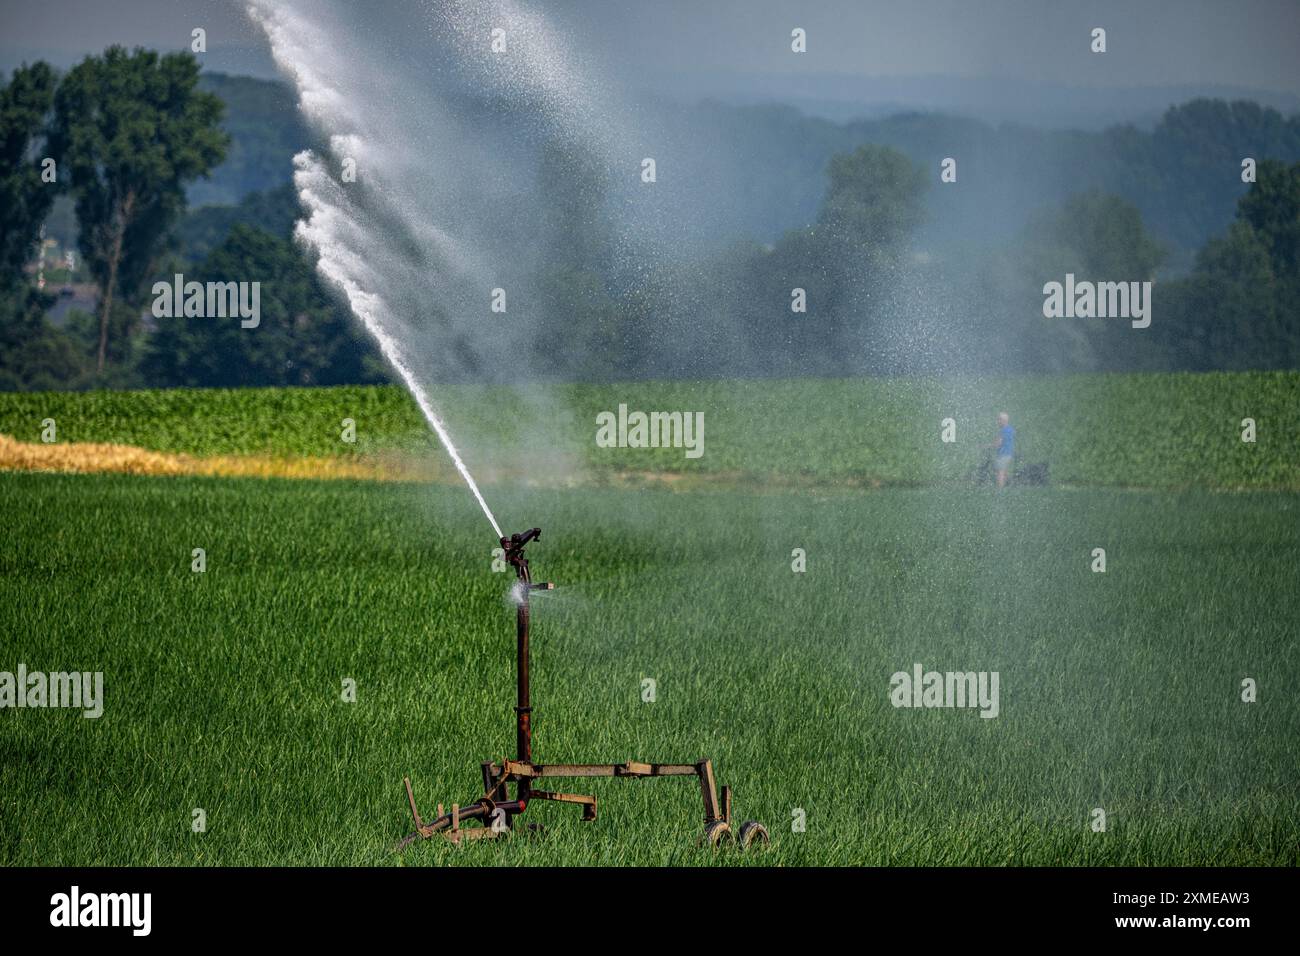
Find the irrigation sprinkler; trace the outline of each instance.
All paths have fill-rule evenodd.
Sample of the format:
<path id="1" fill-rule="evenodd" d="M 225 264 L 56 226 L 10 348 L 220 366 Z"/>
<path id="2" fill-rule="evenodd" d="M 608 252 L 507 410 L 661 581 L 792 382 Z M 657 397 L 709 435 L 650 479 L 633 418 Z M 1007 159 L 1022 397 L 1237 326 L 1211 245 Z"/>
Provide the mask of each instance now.
<path id="1" fill-rule="evenodd" d="M 613 777 L 639 779 L 657 777 L 697 777 L 704 805 L 704 831 L 699 844 L 714 847 L 730 842 L 744 847 L 771 842 L 767 830 L 760 822 L 746 821 L 733 833 L 730 787 L 717 788 L 711 759 L 679 764 L 628 761 L 620 764 L 537 764 L 532 758 L 529 650 L 531 591 L 553 589 L 552 582 L 533 583 L 523 548 L 540 537 L 540 528 L 500 538 L 505 560 L 515 569 L 517 580 L 515 587 L 517 649 L 516 758 L 481 763 L 484 794 L 468 806 L 453 805 L 447 813 L 439 803 L 436 818 L 426 822 L 419 813 L 409 777 L 404 778 L 405 791 L 417 829 L 397 845 L 399 853 L 417 839 L 428 839 L 438 835 L 458 844 L 463 840 L 499 837 L 510 833 L 515 828 L 515 818 L 524 812 L 531 801 L 546 800 L 581 806 L 583 822 L 597 820 L 596 796 L 536 788 L 535 783 L 550 778 L 582 778 Z M 538 824 L 528 824 L 527 830 L 541 830 Z M 508 790 L 513 784 L 515 797 L 510 800 Z M 464 826 L 472 820 L 478 826 Z"/>

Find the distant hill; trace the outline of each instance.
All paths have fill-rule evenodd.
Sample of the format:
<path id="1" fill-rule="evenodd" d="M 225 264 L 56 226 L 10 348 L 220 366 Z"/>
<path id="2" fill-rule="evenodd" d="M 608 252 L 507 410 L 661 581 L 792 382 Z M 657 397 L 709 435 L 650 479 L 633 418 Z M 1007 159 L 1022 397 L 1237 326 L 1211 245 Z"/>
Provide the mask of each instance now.
<path id="1" fill-rule="evenodd" d="M 659 72 L 642 77 L 641 89 L 682 102 L 698 102 L 701 89 L 720 102 L 737 105 L 780 103 L 795 106 L 806 114 L 840 122 L 879 118 L 900 113 L 941 112 L 995 124 L 1010 123 L 1048 130 L 1077 129 L 1097 131 L 1119 124 L 1149 125 L 1172 104 L 1199 99 L 1247 100 L 1288 113 L 1300 111 L 1300 96 L 1267 89 L 1199 83 L 1159 86 L 1072 86 L 995 76 L 914 75 L 910 76 L 868 76 L 832 73 L 763 74 L 705 71 Z"/>
<path id="2" fill-rule="evenodd" d="M 219 96 L 227 105 L 224 127 L 232 139 L 227 158 L 208 179 L 195 182 L 187 192 L 191 207 L 212 204 L 234 205 L 251 192 L 268 191 L 292 181 L 292 155 L 303 149 L 316 144 L 318 140 L 301 118 L 294 92 L 284 82 L 205 72 L 200 77 L 200 87 Z"/>
<path id="3" fill-rule="evenodd" d="M 1197 100 L 1168 109 L 1150 130 L 1124 124 L 1099 131 L 1046 130 L 1011 124 L 997 125 L 938 113 L 910 113 L 846 123 L 811 117 L 788 105 L 737 106 L 712 101 L 664 115 L 670 147 L 681 155 L 659 160 L 661 169 L 682 165 L 667 227 L 683 234 L 729 241 L 742 236 L 769 243 L 787 229 L 810 222 L 826 187 L 825 168 L 830 157 L 869 142 L 895 147 L 934 174 L 926 200 L 929 217 L 920 241 L 933 250 L 1012 236 L 1032 213 L 1094 188 L 1126 198 L 1138 207 L 1149 230 L 1170 249 L 1170 268 L 1188 267 L 1196 249 L 1226 228 L 1246 187 L 1240 178 L 1242 157 L 1300 161 L 1300 113 L 1285 117 L 1276 110 L 1245 101 Z M 946 156 L 958 159 L 958 182 L 940 184 L 939 165 Z"/>
<path id="4" fill-rule="evenodd" d="M 689 107 L 665 99 L 648 104 L 643 118 L 661 145 L 667 215 L 656 224 L 676 249 L 707 248 L 744 239 L 765 243 L 811 220 L 826 188 L 825 169 L 831 156 L 870 142 L 893 146 L 935 173 L 921 243 L 939 254 L 950 246 L 1011 236 L 1033 212 L 1092 188 L 1123 196 L 1137 205 L 1150 231 L 1170 248 L 1169 267 L 1177 271 L 1189 266 L 1196 249 L 1227 226 L 1245 186 L 1239 178 L 1242 157 L 1300 161 L 1300 116 L 1249 102 L 1200 99 L 1167 109 L 1153 125 L 1115 125 L 1099 130 L 1055 130 L 927 112 L 841 122 L 809 115 L 789 105 L 740 105 L 709 100 Z M 252 192 L 269 193 L 291 181 L 291 155 L 319 141 L 302 119 L 291 89 L 282 82 L 204 72 L 201 84 L 227 102 L 226 128 L 233 137 L 229 157 L 208 180 L 193 184 L 189 193 L 191 205 L 236 205 Z M 946 156 L 958 159 L 958 182 L 939 184 L 938 166 Z"/>

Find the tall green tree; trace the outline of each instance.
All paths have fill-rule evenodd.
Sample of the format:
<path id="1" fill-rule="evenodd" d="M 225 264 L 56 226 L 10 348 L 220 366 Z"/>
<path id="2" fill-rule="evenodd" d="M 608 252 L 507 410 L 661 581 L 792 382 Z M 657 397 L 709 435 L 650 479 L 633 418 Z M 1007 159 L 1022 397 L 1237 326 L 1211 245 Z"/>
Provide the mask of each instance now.
<path id="1" fill-rule="evenodd" d="M 99 335 L 96 364 L 102 374 L 108 354 L 111 326 L 130 321 L 130 313 L 114 307 L 118 300 L 136 303 L 170 226 L 185 207 L 184 184 L 209 172 L 224 156 L 228 139 L 219 126 L 224 104 L 217 97 L 196 89 L 200 67 L 188 52 L 163 55 L 140 48 L 130 53 L 115 45 L 99 57 L 89 57 L 68 73 L 57 89 L 51 147 L 67 166 L 76 203 L 82 258 L 99 287 Z"/>
<path id="2" fill-rule="evenodd" d="M 1290 165 L 1274 160 L 1264 160 L 1258 164 L 1256 181 L 1238 203 L 1238 218 L 1251 226 L 1267 246 L 1274 271 L 1281 276 L 1293 276 L 1300 271 L 1300 163 Z"/>
<path id="3" fill-rule="evenodd" d="M 372 370 L 375 351 L 368 340 L 362 340 L 345 310 L 323 289 L 312 266 L 291 241 L 239 223 L 194 271 L 194 279 L 201 282 L 257 281 L 260 285 L 260 322 L 255 328 L 242 328 L 239 317 L 215 318 L 176 317 L 156 319 L 157 329 L 149 338 L 141 369 L 148 383 L 157 386 L 222 387 L 344 384 L 379 380 Z"/>
<path id="4" fill-rule="evenodd" d="M 21 282 L 23 266 L 30 260 L 39 231 L 58 190 L 58 182 L 42 182 L 42 156 L 35 155 L 35 149 L 45 138 L 47 120 L 52 106 L 56 82 L 54 71 L 44 62 L 15 69 L 9 82 L 0 88 L 0 210 L 0 283 L 7 287 L 13 282 Z"/>
<path id="5" fill-rule="evenodd" d="M 864 145 L 849 153 L 834 156 L 828 166 L 828 187 L 814 225 L 787 233 L 772 250 L 755 261 L 755 287 L 767 302 L 769 320 L 763 333 L 769 340 L 770 371 L 794 373 L 806 369 L 817 374 L 843 374 L 882 370 L 878 346 L 892 317 L 886 315 L 881 292 L 895 283 L 924 214 L 925 171 L 901 153 L 887 146 Z M 796 318 L 791 311 L 791 289 L 803 288 L 807 295 L 807 314 Z"/>
<path id="6" fill-rule="evenodd" d="M 894 254 L 909 240 L 924 216 L 922 202 L 927 184 L 925 171 L 899 151 L 886 146 L 864 145 L 850 153 L 833 156 L 828 167 L 829 186 L 818 215 L 817 228 L 826 235 L 827 240 L 879 256 Z"/>
<path id="7" fill-rule="evenodd" d="M 1166 249 L 1148 233 L 1138 208 L 1123 198 L 1094 190 L 1071 196 L 1061 207 L 1034 216 L 1026 228 L 1027 242 L 1045 252 L 1039 265 L 1045 269 L 1044 278 L 1060 278 L 1067 271 L 1075 273 L 1076 278 L 1094 281 L 1144 281 L 1152 278 L 1166 256 Z"/>
<path id="8" fill-rule="evenodd" d="M 81 374 L 82 361 L 74 338 L 50 326 L 43 317 L 53 298 L 36 289 L 24 273 L 24 266 L 32 260 L 40 230 L 59 188 L 59 180 L 49 181 L 42 176 L 47 126 L 56 87 L 56 73 L 45 62 L 15 69 L 9 82 L 0 88 L 0 390 L 55 388 Z"/>
<path id="9" fill-rule="evenodd" d="M 1167 254 L 1165 246 L 1150 235 L 1136 206 L 1124 198 L 1092 189 L 1069 197 L 1061 206 L 1034 214 L 1020 238 L 1008 251 L 1011 260 L 1001 272 L 1009 281 L 989 318 L 995 336 L 1017 364 L 1032 372 L 1095 371 L 1118 370 L 1130 365 L 1158 337 L 1148 332 L 1126 333 L 1122 325 L 1103 319 L 1046 320 L 1042 317 L 1043 287 L 1047 282 L 1063 282 L 1068 272 L 1079 282 L 1152 282 Z"/>
<path id="10" fill-rule="evenodd" d="M 1300 167 L 1266 159 L 1258 164 L 1256 181 L 1238 203 L 1237 219 L 1222 237 L 1211 239 L 1198 254 L 1194 271 L 1170 287 L 1170 320 L 1160 332 L 1171 357 L 1170 366 L 1194 369 L 1280 369 L 1300 366 Z"/>

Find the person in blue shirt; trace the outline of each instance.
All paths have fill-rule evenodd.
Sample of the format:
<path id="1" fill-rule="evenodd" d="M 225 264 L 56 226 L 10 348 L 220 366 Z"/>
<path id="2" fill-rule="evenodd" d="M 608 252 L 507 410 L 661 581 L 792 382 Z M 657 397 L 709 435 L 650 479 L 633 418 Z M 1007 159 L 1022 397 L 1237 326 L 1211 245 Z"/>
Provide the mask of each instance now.
<path id="1" fill-rule="evenodd" d="M 998 428 L 998 440 L 988 447 L 996 449 L 995 456 L 996 483 L 999 489 L 1004 488 L 1013 464 L 1014 454 L 1015 429 L 1010 425 L 1008 412 L 1000 412 L 997 418 Z"/>

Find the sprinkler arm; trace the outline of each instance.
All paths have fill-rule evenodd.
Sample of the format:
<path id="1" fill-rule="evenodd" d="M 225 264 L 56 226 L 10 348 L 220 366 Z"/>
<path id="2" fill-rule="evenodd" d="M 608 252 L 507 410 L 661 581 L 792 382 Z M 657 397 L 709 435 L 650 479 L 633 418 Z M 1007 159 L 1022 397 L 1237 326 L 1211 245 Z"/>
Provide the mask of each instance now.
<path id="1" fill-rule="evenodd" d="M 514 549 L 521 548 L 532 540 L 540 540 L 541 529 L 536 527 L 525 532 L 512 534 L 509 539 L 503 537 L 501 540 L 503 546 Z"/>
<path id="2" fill-rule="evenodd" d="M 533 528 L 525 532 L 512 534 L 509 538 L 503 536 L 500 541 L 505 560 L 515 568 L 517 576 L 520 580 L 524 581 L 528 588 L 534 590 L 552 590 L 554 585 L 548 582 L 535 584 L 531 582 L 528 567 L 528 561 L 524 554 L 524 547 L 533 540 L 540 540 L 541 528 Z"/>

